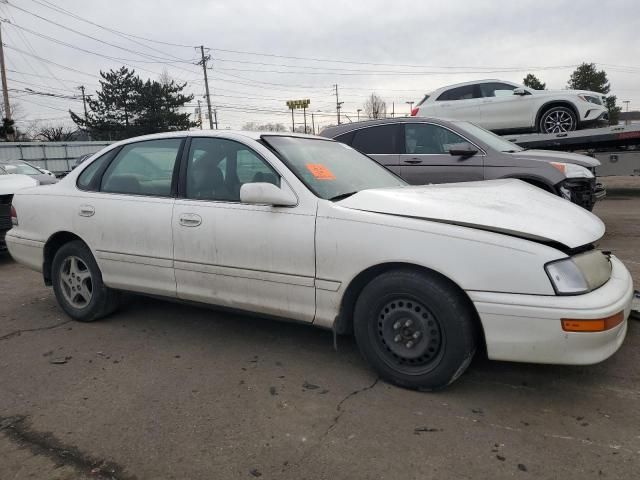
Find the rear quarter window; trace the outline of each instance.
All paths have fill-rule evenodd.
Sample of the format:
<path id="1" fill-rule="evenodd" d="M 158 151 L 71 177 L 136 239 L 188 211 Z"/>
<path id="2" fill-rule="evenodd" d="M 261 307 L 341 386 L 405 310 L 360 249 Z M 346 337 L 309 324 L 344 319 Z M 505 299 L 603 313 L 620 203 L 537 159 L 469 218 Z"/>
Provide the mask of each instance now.
<path id="1" fill-rule="evenodd" d="M 364 128 L 356 131 L 351 146 L 362 153 L 369 154 L 396 154 L 400 153 L 400 148 L 398 138 L 398 125 L 394 124 L 382 125 Z"/>

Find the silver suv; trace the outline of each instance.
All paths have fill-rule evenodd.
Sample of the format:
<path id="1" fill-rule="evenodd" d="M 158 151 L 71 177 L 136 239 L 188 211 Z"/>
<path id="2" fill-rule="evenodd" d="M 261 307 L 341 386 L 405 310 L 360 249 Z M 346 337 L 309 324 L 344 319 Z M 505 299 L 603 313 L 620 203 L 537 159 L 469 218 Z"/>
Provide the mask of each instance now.
<path id="1" fill-rule="evenodd" d="M 596 182 L 595 169 L 601 162 L 591 157 L 573 153 L 539 150 L 526 150 L 472 123 L 465 121 L 453 121 L 436 118 L 403 117 L 346 124 L 325 129 L 320 135 L 342 142 L 368 155 L 412 184 L 462 182 L 506 178 L 517 178 L 565 198 L 591 211 L 596 201 L 605 194 L 603 187 Z"/>

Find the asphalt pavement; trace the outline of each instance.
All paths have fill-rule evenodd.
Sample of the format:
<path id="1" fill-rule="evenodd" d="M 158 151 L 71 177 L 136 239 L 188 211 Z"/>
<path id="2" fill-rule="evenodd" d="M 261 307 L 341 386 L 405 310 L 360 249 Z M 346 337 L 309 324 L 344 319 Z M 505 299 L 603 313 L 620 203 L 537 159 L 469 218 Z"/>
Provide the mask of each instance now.
<path id="1" fill-rule="evenodd" d="M 6 256 L 0 258 L 0 479 L 377 479 L 587 479 L 596 478 L 625 479 L 640 478 L 640 321 L 631 319 L 626 341 L 618 353 L 602 364 L 586 367 L 551 366 L 495 362 L 479 357 L 456 383 L 440 393 L 420 393 L 391 386 L 379 380 L 360 357 L 351 337 L 340 338 L 335 352 L 331 333 L 301 325 L 242 316 L 142 297 L 132 297 L 123 308 L 106 320 L 86 325 L 70 321 L 57 305 L 51 289 L 44 286 L 39 274 L 23 268 Z M 640 181 L 609 181 L 609 197 L 595 208 L 609 230 L 601 246 L 622 258 L 640 285 Z"/>

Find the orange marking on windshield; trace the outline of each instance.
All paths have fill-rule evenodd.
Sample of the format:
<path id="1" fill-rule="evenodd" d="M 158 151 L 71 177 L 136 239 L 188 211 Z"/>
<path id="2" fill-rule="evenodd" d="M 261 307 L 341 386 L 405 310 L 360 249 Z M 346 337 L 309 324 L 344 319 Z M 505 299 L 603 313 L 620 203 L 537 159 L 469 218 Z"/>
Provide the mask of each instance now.
<path id="1" fill-rule="evenodd" d="M 335 180 L 336 178 L 334 174 L 323 164 L 315 164 L 309 163 L 305 166 L 317 180 Z"/>

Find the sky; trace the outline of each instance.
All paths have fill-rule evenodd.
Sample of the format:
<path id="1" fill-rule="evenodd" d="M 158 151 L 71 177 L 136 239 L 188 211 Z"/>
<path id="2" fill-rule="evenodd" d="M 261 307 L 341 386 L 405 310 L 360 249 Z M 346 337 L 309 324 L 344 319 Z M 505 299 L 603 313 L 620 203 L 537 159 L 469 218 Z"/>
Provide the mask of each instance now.
<path id="1" fill-rule="evenodd" d="M 186 91 L 195 96 L 186 109 L 195 115 L 198 98 L 205 106 L 205 93 L 199 46 L 211 57 L 208 71 L 212 104 L 217 111 L 219 128 L 241 128 L 246 122 L 292 124 L 286 100 L 311 99 L 307 122 L 313 114 L 316 128 L 336 123 L 336 84 L 345 120 L 355 120 L 367 96 L 376 91 L 398 115 L 408 114 L 410 107 L 406 102 L 418 102 L 427 92 L 452 83 L 491 78 L 520 82 L 527 73 L 533 73 L 552 89 L 564 89 L 571 73 L 581 62 L 593 62 L 606 71 L 617 101 L 630 100 L 629 109 L 640 109 L 640 0 L 593 1 L 589 0 L 433 1 L 325 0 L 318 2 L 279 0 L 264 1 L 164 0 L 0 0 L 0 13 L 9 91 L 18 126 L 24 128 L 36 121 L 41 125 L 72 125 L 67 110 L 82 111 L 79 85 L 90 95 L 98 88 L 99 72 L 126 65 L 145 78 L 158 79 L 164 68 L 174 80 L 187 83 Z M 301 111 L 296 113 L 297 125 L 303 122 Z"/>

